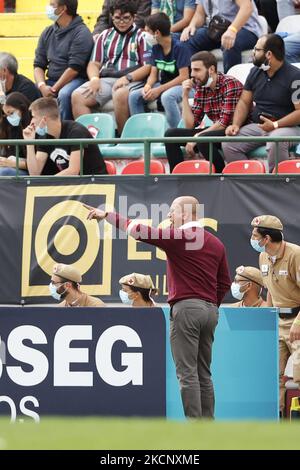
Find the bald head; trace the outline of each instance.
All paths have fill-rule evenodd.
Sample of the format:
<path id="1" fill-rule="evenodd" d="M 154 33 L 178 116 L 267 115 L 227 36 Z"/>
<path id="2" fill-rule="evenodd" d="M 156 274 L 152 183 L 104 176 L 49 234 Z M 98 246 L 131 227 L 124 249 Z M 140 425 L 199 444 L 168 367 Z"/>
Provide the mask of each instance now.
<path id="1" fill-rule="evenodd" d="M 170 210 L 169 217 L 172 225 L 177 228 L 186 223 L 194 220 L 198 220 L 200 217 L 200 203 L 195 197 L 191 196 L 182 196 L 175 199 L 172 203 Z"/>

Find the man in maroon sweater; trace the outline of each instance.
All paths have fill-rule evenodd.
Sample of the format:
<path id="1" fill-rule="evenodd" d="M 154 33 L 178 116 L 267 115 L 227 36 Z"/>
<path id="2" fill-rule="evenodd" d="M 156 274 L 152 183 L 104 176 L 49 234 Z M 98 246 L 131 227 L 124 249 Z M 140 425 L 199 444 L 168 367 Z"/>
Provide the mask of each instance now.
<path id="1" fill-rule="evenodd" d="M 207 417 L 212 418 L 214 414 L 214 392 L 210 368 L 214 333 L 218 320 L 218 308 L 231 284 L 225 250 L 224 246 L 221 241 L 202 227 L 197 220 L 199 203 L 195 197 L 185 196 L 174 200 L 170 208 L 169 217 L 171 223 L 169 228 L 155 228 L 143 225 L 136 220 L 127 219 L 114 212 L 107 212 L 84 205 L 89 210 L 88 219 L 105 220 L 120 229 L 137 239 L 158 247 L 166 252 L 167 258 L 168 301 L 171 307 L 170 321 L 171 321 L 170 336 L 172 352 L 176 367 L 176 371 L 180 384 L 182 400 L 186 417 Z"/>

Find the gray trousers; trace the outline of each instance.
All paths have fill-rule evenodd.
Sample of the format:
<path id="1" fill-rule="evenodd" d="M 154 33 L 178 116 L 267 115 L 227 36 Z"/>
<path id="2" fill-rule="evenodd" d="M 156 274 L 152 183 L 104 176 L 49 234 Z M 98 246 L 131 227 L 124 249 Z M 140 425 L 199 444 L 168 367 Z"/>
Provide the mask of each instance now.
<path id="1" fill-rule="evenodd" d="M 261 143 L 249 142 L 236 142 L 232 141 L 222 143 L 222 147 L 224 154 L 224 158 L 227 163 L 234 161 L 248 159 L 247 153 L 261 146 Z M 279 128 L 273 131 L 267 133 L 258 127 L 258 124 L 253 123 L 240 128 L 239 136 L 268 136 L 272 137 L 281 136 L 300 136 L 300 127 L 297 126 L 293 127 L 289 127 Z M 295 143 L 291 142 L 280 142 L 278 145 L 278 161 L 289 160 L 289 148 Z M 276 158 L 276 143 L 266 143 L 268 157 L 269 171 L 272 172 L 275 166 Z"/>
<path id="2" fill-rule="evenodd" d="M 170 318 L 170 337 L 172 353 L 176 368 L 176 373 L 180 384 L 181 394 L 184 410 L 186 417 L 197 418 L 203 417 L 214 418 L 214 390 L 210 370 L 212 354 L 212 346 L 214 338 L 214 333 L 218 320 L 218 308 L 214 304 L 198 299 L 181 300 L 172 306 Z"/>

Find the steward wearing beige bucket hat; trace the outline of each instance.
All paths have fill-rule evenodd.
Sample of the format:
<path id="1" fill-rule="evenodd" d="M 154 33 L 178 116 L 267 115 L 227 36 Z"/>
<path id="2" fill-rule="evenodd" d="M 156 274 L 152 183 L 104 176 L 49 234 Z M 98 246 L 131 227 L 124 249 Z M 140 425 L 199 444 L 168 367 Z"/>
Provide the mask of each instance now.
<path id="1" fill-rule="evenodd" d="M 51 281 L 49 285 L 49 289 L 50 293 L 55 300 L 64 300 L 56 306 L 60 307 L 104 307 L 105 305 L 100 299 L 88 295 L 81 291 L 80 286 L 82 279 L 81 273 L 72 265 L 68 265 L 60 263 L 54 265 L 52 272 Z"/>
<path id="2" fill-rule="evenodd" d="M 250 224 L 253 228 L 250 241 L 253 248 L 260 253 L 259 260 L 260 269 L 265 287 L 268 289 L 268 304 L 286 310 L 279 313 L 279 358 L 280 392 L 280 409 L 282 413 L 284 412 L 285 400 L 285 388 L 283 380 L 284 371 L 289 357 L 293 352 L 294 363 L 293 370 L 293 382 L 300 384 L 300 267 L 300 246 L 283 240 L 283 225 L 280 219 L 272 215 L 261 215 L 255 217 Z"/>
<path id="3" fill-rule="evenodd" d="M 261 297 L 261 293 L 263 286 L 263 279 L 261 273 L 259 269 L 251 266 L 240 266 L 236 268 L 236 274 L 233 282 L 231 286 L 231 292 L 233 297 L 240 301 L 229 305 L 235 307 L 267 307 L 267 302 Z"/>

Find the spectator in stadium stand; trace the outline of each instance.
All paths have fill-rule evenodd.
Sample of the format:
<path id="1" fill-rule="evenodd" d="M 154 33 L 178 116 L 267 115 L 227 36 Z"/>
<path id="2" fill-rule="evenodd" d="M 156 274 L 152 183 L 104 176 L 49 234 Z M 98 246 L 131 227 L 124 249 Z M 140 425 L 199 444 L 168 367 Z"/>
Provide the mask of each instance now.
<path id="1" fill-rule="evenodd" d="M 279 312 L 279 368 L 280 390 L 280 410 L 283 417 L 284 415 L 284 405 L 285 390 L 283 378 L 285 369 L 289 356 L 293 353 L 293 381 L 300 387 L 300 246 L 283 240 L 283 227 L 282 223 L 276 216 L 270 215 L 262 215 L 254 218 L 251 223 L 252 229 L 252 233 L 250 241 L 253 249 L 260 253 L 259 258 L 259 264 L 265 286 L 268 290 L 268 304 L 282 309 L 288 309 L 289 313 Z"/>
<path id="2" fill-rule="evenodd" d="M 122 287 L 119 293 L 121 301 L 126 305 L 131 305 L 134 307 L 156 307 L 152 296 L 157 294 L 157 290 L 154 285 L 150 276 L 138 273 L 133 273 L 128 275 L 123 276 L 119 281 Z"/>
<path id="3" fill-rule="evenodd" d="M 229 76 L 217 72 L 217 61 L 215 57 L 211 52 L 204 51 L 194 54 L 191 58 L 191 79 L 184 81 L 182 85 L 183 91 L 182 112 L 185 128 L 172 128 L 167 130 L 165 136 L 168 137 L 199 137 L 199 142 L 187 143 L 166 143 L 165 145 L 171 173 L 178 163 L 184 160 L 184 156 L 181 146 L 185 144 L 185 149 L 188 157 L 196 158 L 196 154 L 200 153 L 204 158 L 208 159 L 209 153 L 209 144 L 201 142 L 201 136 L 221 136 L 225 135 L 225 129 L 232 121 L 234 111 L 243 89 L 242 85 L 236 78 Z M 221 173 L 225 165 L 223 158 L 219 151 L 221 144 L 213 144 L 213 161 L 217 173 Z M 200 126 L 205 114 L 213 121 L 213 124 L 201 130 Z M 192 109 L 189 103 L 189 95 L 192 88 L 195 88 L 195 94 Z"/>
<path id="4" fill-rule="evenodd" d="M 49 145 L 31 145 L 27 145 L 27 166 L 30 175 L 54 175 L 59 176 L 76 175 L 80 175 L 80 147 L 79 143 L 74 143 L 63 145 L 51 145 L 51 139 L 93 139 L 87 128 L 80 124 L 74 121 L 62 121 L 60 117 L 58 105 L 56 99 L 52 98 L 40 98 L 31 104 L 30 109 L 32 116 L 32 120 L 30 124 L 23 132 L 23 136 L 25 140 L 31 140 L 36 138 L 36 135 L 43 139 L 49 139 Z M 98 145 L 92 143 L 83 147 L 83 175 L 107 174 L 106 166 L 99 149 Z"/>
<path id="5" fill-rule="evenodd" d="M 143 81 L 149 74 L 151 68 L 149 61 L 151 51 L 145 40 L 143 31 L 134 24 L 134 19 L 136 11 L 136 4 L 134 0 L 115 0 L 111 7 L 113 27 L 103 31 L 96 41 L 90 62 L 87 69 L 89 81 L 74 92 L 72 96 L 72 103 L 74 119 L 83 114 L 91 113 L 93 108 L 98 104 L 101 109 L 109 100 L 113 99 L 114 105 L 114 110 L 118 132 L 121 133 L 125 123 L 129 116 L 128 95 L 130 89 L 143 86 Z"/>
<path id="6" fill-rule="evenodd" d="M 193 17 L 195 10 L 195 0 L 152 0 L 151 14 L 160 12 L 164 12 L 169 18 L 171 23 L 171 32 L 179 37 L 184 28 L 188 26 Z"/>
<path id="7" fill-rule="evenodd" d="M 169 214 L 171 226 L 166 228 L 154 228 L 142 224 L 137 220 L 131 220 L 113 212 L 108 212 L 85 205 L 89 212 L 87 218 L 99 221 L 104 219 L 109 223 L 126 232 L 134 238 L 160 248 L 166 253 L 167 263 L 168 301 L 171 307 L 170 318 L 170 336 L 172 352 L 180 385 L 185 415 L 192 418 L 212 418 L 214 414 L 214 392 L 210 369 L 214 333 L 218 320 L 218 308 L 231 284 L 224 245 L 219 239 L 204 229 L 198 221 L 200 214 L 200 205 L 196 198 L 189 196 L 183 196 L 175 199 L 172 203 Z"/>
<path id="8" fill-rule="evenodd" d="M 62 302 L 56 305 L 59 307 L 105 307 L 103 301 L 96 297 L 91 296 L 81 291 L 80 284 L 82 280 L 81 272 L 72 265 L 60 264 L 55 264 L 53 268 L 49 290 L 52 297 L 56 300 L 62 300 Z"/>
<path id="9" fill-rule="evenodd" d="M 86 81 L 86 67 L 88 63 L 93 46 L 93 39 L 91 33 L 77 12 L 78 0 L 50 0 L 49 4 L 46 8 L 47 17 L 55 23 L 47 28 L 41 34 L 35 54 L 34 65 L 34 75 L 37 86 L 41 92 L 43 97 L 57 97 L 60 107 L 61 119 L 73 119 L 71 105 L 71 95 L 73 91 Z"/>
<path id="10" fill-rule="evenodd" d="M 263 31 L 259 21 L 257 9 L 253 0 L 196 0 L 196 11 L 190 23 L 183 31 L 180 39 L 188 42 L 192 54 L 202 50 L 211 50 L 222 47 L 223 53 L 224 72 L 226 73 L 233 66 L 242 62 L 242 51 L 252 49 Z M 221 39 L 211 39 L 208 34 L 207 22 L 215 15 L 219 15 L 228 21 L 229 25 L 226 31 L 222 34 Z"/>
<path id="11" fill-rule="evenodd" d="M 226 306 L 237 307 L 267 307 L 268 305 L 266 301 L 261 297 L 261 293 L 264 286 L 263 279 L 262 275 L 259 269 L 249 266 L 240 266 L 236 268 L 236 273 L 234 281 L 231 285 L 231 293 L 234 298 L 239 301 L 229 305 L 227 303 Z"/>
<path id="12" fill-rule="evenodd" d="M 0 125 L 2 129 L 1 139 L 23 139 L 23 129 L 29 125 L 31 121 L 31 114 L 29 110 L 30 102 L 26 97 L 26 96 L 18 92 L 14 92 L 9 94 L 3 107 L 3 119 Z M 12 176 L 16 175 L 16 147 L 13 145 L 2 147 L 2 150 L 0 160 L 0 176 Z M 19 146 L 19 175 L 27 175 L 26 148 L 25 146 Z"/>
<path id="13" fill-rule="evenodd" d="M 129 94 L 129 104 L 130 114 L 132 115 L 144 112 L 144 105 L 148 102 L 156 101 L 159 110 L 165 111 L 168 125 L 176 128 L 181 118 L 181 110 L 179 105 L 182 100 L 182 82 L 189 78 L 190 52 L 188 47 L 183 43 L 171 35 L 170 30 L 171 25 L 168 16 L 164 13 L 160 12 L 149 16 L 146 20 L 146 40 L 152 45 L 151 70 L 150 74 L 143 88 L 136 89 L 131 90 Z"/>
<path id="14" fill-rule="evenodd" d="M 19 92 L 26 96 L 29 101 L 32 102 L 41 96 L 34 83 L 29 79 L 23 75 L 18 73 L 18 63 L 16 58 L 12 54 L 5 52 L 0 52 L 0 93 L 3 92 L 3 95 L 9 96 L 8 95 L 13 92 Z M 2 100 L 2 104 L 6 100 Z"/>
<path id="15" fill-rule="evenodd" d="M 110 9 L 113 3 L 113 0 L 104 0 L 101 13 L 97 19 L 97 23 L 95 25 L 93 33 L 94 39 L 95 40 L 97 39 L 100 33 L 109 28 L 113 27 L 113 24 L 110 12 Z M 144 28 L 145 24 L 144 22 L 145 18 L 149 16 L 151 12 L 151 0 L 136 0 L 137 10 L 134 21 L 138 28 Z"/>
<path id="16" fill-rule="evenodd" d="M 285 52 L 283 39 L 275 34 L 261 36 L 254 49 L 253 62 L 254 66 L 250 71 L 245 84 L 243 92 L 235 111 L 232 124 L 226 130 L 226 136 L 268 136 L 273 137 L 300 136 L 300 109 L 299 90 L 300 70 L 285 61 Z M 222 146 L 226 162 L 247 159 L 248 152 L 261 146 L 261 142 L 224 142 Z M 293 145 L 293 141 L 278 142 L 278 161 L 288 160 L 289 156 L 289 148 Z M 275 167 L 276 155 L 276 143 L 267 143 L 269 169 L 271 173 Z M 250 111 L 252 110 L 252 123 L 244 125 Z"/>

